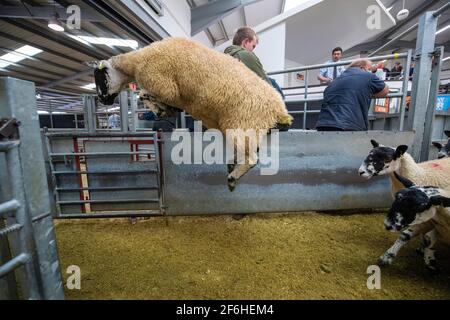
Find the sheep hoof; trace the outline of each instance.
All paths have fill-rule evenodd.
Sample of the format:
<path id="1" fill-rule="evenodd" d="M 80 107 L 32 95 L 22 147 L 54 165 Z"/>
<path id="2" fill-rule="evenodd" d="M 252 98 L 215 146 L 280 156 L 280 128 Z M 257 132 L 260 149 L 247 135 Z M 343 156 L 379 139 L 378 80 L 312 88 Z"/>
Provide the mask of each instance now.
<path id="1" fill-rule="evenodd" d="M 430 262 L 427 266 L 426 264 L 427 271 L 430 276 L 436 276 L 440 274 L 440 269 L 437 267 L 436 260 L 430 260 Z"/>
<path id="2" fill-rule="evenodd" d="M 377 265 L 381 267 L 383 266 L 387 266 L 392 265 L 392 264 L 394 260 L 394 256 L 395 255 L 386 253 L 387 254 L 385 254 L 379 258 Z"/>
<path id="3" fill-rule="evenodd" d="M 232 192 L 235 190 L 237 181 L 236 180 L 235 178 L 230 176 L 229 178 L 228 176 L 228 187 L 231 193 Z"/>

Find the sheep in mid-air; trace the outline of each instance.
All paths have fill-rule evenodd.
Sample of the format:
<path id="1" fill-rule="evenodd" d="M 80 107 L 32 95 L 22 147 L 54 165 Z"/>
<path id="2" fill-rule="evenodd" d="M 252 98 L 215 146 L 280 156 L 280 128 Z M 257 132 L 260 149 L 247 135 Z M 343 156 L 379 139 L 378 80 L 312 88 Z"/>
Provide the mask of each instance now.
<path id="1" fill-rule="evenodd" d="M 164 110 L 167 106 L 184 110 L 197 120 L 201 120 L 207 129 L 217 129 L 224 134 L 229 130 L 238 130 L 237 132 L 252 130 L 256 132 L 256 139 L 251 139 L 233 136 L 237 142 L 233 165 L 229 165 L 228 183 L 229 189 L 233 191 L 239 179 L 258 163 L 258 142 L 273 128 L 291 126 L 293 119 L 288 113 L 281 97 L 275 89 L 240 62 L 230 56 L 218 52 L 191 40 L 179 38 L 168 38 L 136 51 L 116 56 L 104 61 L 96 63 L 94 72 L 98 95 L 101 102 L 107 105 L 112 104 L 117 96 L 130 82 L 135 81 L 144 91 L 142 99 L 159 110 Z M 245 155 L 244 163 L 236 161 L 236 154 Z M 250 143 L 246 149 L 246 142 Z"/>

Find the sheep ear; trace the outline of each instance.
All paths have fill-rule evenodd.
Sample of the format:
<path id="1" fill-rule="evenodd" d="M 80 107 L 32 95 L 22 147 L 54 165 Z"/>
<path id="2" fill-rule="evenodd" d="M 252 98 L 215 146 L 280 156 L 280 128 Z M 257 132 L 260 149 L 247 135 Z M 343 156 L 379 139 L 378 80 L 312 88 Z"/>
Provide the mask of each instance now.
<path id="1" fill-rule="evenodd" d="M 434 146 L 438 149 L 440 150 L 442 148 L 442 144 L 441 144 L 438 142 L 432 142 L 433 146 Z"/>
<path id="2" fill-rule="evenodd" d="M 431 204 L 437 206 L 450 207 L 450 198 L 448 198 L 440 195 L 438 196 L 433 196 L 430 198 L 431 202 Z"/>
<path id="3" fill-rule="evenodd" d="M 401 183 L 407 188 L 409 188 L 415 186 L 415 184 L 410 180 L 401 176 L 395 172 L 394 173 L 394 174 L 397 180 Z"/>
<path id="4" fill-rule="evenodd" d="M 85 65 L 94 69 L 98 68 L 100 64 L 100 62 L 98 61 L 88 61 L 83 63 L 85 64 Z"/>
<path id="5" fill-rule="evenodd" d="M 376 148 L 380 146 L 378 142 L 374 140 L 372 140 L 370 141 L 373 147 Z"/>
<path id="6" fill-rule="evenodd" d="M 408 146 L 404 145 L 400 145 L 402 146 L 398 146 L 395 152 L 394 159 L 394 160 L 403 156 L 407 150 L 408 148 Z"/>
<path id="7" fill-rule="evenodd" d="M 450 130 L 446 130 L 445 132 L 444 130 L 445 135 L 450 138 Z"/>

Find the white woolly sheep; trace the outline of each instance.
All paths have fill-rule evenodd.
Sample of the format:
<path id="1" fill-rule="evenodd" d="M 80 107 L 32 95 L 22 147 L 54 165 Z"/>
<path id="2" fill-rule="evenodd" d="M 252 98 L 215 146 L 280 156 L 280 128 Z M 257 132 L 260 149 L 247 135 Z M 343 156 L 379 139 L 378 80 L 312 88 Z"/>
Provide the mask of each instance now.
<path id="1" fill-rule="evenodd" d="M 385 220 L 384 224 L 387 230 L 394 232 L 401 232 L 400 236 L 391 248 L 386 251 L 379 259 L 379 265 L 386 265 L 391 264 L 401 248 L 411 240 L 415 231 L 410 228 L 416 225 L 432 224 L 432 228 L 425 235 L 422 244 L 421 250 L 423 254 L 426 267 L 434 274 L 439 271 L 436 264 L 434 244 L 439 240 L 444 242 L 450 245 L 450 192 L 436 187 L 419 187 L 409 180 L 395 173 L 396 179 L 402 183 L 406 188 L 401 190 L 395 195 L 395 199 Z"/>
<path id="2" fill-rule="evenodd" d="M 441 159 L 446 157 L 450 157 L 450 139 L 449 139 L 446 145 L 444 147 L 441 143 L 437 142 L 433 142 L 433 144 L 438 150 L 438 158 Z M 446 131 L 445 132 L 446 136 L 450 138 L 450 131 L 450 130 Z"/>
<path id="3" fill-rule="evenodd" d="M 246 150 L 245 139 L 238 139 L 237 153 L 246 156 L 244 164 L 237 164 L 229 166 L 228 184 L 230 191 L 234 190 L 237 181 L 257 163 L 258 159 L 257 151 L 260 140 L 269 130 L 278 126 L 288 126 L 292 124 L 293 119 L 288 113 L 281 97 L 269 84 L 261 79 L 252 71 L 236 59 L 190 40 L 178 38 L 168 38 L 136 51 L 116 56 L 96 64 L 95 77 L 99 98 L 102 103 L 109 105 L 113 103 L 118 94 L 130 82 L 135 81 L 144 91 L 144 100 L 158 109 L 164 109 L 168 106 L 183 109 L 196 119 L 201 120 L 206 127 L 220 130 L 224 135 L 228 129 L 256 130 L 256 141 L 249 141 L 249 150 Z"/>

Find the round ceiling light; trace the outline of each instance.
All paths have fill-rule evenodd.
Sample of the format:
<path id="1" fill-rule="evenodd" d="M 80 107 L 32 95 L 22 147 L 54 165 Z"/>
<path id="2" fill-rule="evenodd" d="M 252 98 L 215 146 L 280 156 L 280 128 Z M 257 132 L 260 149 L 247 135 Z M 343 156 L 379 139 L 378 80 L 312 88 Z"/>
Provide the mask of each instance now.
<path id="1" fill-rule="evenodd" d="M 59 21 L 57 13 L 53 18 L 49 20 L 48 27 L 53 30 L 56 31 L 60 32 L 64 32 L 65 30 L 63 24 Z"/>

